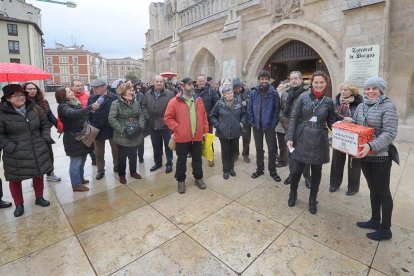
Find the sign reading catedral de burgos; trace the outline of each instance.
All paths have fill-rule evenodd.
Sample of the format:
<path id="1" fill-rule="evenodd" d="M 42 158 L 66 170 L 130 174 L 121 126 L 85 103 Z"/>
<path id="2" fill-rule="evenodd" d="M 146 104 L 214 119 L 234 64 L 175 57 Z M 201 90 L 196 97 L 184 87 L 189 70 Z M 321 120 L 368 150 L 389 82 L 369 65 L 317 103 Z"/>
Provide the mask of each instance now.
<path id="1" fill-rule="evenodd" d="M 379 65 L 380 45 L 369 45 L 363 46 L 351 47 L 346 49 L 345 58 L 345 80 L 353 83 L 359 87 L 363 87 L 364 81 L 372 76 L 378 76 L 379 70 Z"/>

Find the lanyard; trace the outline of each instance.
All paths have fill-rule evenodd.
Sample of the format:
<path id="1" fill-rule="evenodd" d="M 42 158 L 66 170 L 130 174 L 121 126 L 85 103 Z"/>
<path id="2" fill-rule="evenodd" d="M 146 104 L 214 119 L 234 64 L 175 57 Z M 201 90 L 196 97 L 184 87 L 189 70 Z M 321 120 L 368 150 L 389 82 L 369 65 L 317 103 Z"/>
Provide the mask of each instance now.
<path id="1" fill-rule="evenodd" d="M 321 105 L 325 98 L 325 96 L 323 96 L 323 97 L 316 106 L 313 100 L 312 103 L 314 107 L 312 111 L 312 114 L 315 113 L 316 109 Z"/>
<path id="2" fill-rule="evenodd" d="M 365 106 L 365 102 L 363 105 L 363 116 L 362 121 L 363 125 L 367 126 L 366 119 L 369 113 L 377 104 L 377 103 L 372 106 L 373 107 L 368 108 L 367 112 L 364 114 L 366 104 Z"/>

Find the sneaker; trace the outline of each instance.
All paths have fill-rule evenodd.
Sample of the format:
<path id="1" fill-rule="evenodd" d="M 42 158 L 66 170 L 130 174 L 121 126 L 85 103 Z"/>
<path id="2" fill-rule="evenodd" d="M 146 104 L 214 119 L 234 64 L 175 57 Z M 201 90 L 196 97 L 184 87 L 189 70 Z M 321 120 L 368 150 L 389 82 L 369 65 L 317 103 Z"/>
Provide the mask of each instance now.
<path id="1" fill-rule="evenodd" d="M 277 182 L 281 182 L 281 178 L 280 177 L 277 173 L 278 172 L 273 172 L 269 175 L 273 178 L 273 180 Z"/>
<path id="2" fill-rule="evenodd" d="M 89 190 L 89 188 L 82 184 L 80 185 L 72 186 L 73 193 L 74 192 L 84 192 Z"/>
<path id="3" fill-rule="evenodd" d="M 210 160 L 212 161 L 208 161 L 208 166 L 210 167 L 214 167 L 215 163 L 214 164 L 214 160 Z"/>
<path id="4" fill-rule="evenodd" d="M 363 222 L 357 222 L 356 225 L 361 228 L 367 229 L 371 229 L 378 230 L 380 227 L 380 221 L 378 220 L 373 220 L 372 217 L 369 221 Z"/>
<path id="5" fill-rule="evenodd" d="M 61 178 L 55 175 L 53 171 L 52 173 L 49 174 L 51 175 L 47 175 L 46 178 L 47 181 L 56 182 L 62 181 L 61 180 Z"/>
<path id="6" fill-rule="evenodd" d="M 186 191 L 185 182 L 183 181 L 179 181 L 178 184 L 178 193 L 181 194 L 185 193 Z"/>
<path id="7" fill-rule="evenodd" d="M 379 241 L 384 240 L 388 240 L 392 238 L 392 233 L 390 229 L 388 228 L 379 228 L 377 231 L 369 233 L 366 234 L 367 237 L 372 240 Z"/>
<path id="8" fill-rule="evenodd" d="M 206 188 L 206 185 L 202 179 L 196 179 L 195 181 L 195 185 L 200 189 L 202 190 Z"/>

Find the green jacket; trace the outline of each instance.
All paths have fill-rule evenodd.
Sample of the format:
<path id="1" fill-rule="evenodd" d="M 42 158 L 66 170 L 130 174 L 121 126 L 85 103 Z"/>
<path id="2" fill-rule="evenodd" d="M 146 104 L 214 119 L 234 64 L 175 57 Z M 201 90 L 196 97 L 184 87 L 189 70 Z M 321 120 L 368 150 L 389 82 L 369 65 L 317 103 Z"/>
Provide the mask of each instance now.
<path id="1" fill-rule="evenodd" d="M 116 144 L 126 147 L 133 147 L 137 146 L 143 142 L 143 137 L 142 132 L 138 135 L 131 137 L 127 136 L 125 133 L 126 124 L 131 121 L 137 121 L 141 129 L 145 128 L 144 127 L 145 121 L 145 116 L 144 111 L 141 107 L 138 101 L 133 100 L 130 104 L 127 104 L 124 99 L 120 96 L 118 96 L 118 99 L 112 102 L 108 118 L 109 123 L 114 130 L 113 139 Z"/>

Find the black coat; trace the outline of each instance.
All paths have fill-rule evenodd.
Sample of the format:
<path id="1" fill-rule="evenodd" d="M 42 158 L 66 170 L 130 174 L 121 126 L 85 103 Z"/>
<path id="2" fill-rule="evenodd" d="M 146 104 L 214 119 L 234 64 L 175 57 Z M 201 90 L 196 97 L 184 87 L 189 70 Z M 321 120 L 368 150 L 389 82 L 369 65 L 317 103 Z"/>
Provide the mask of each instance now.
<path id="1" fill-rule="evenodd" d="M 168 104 L 171 99 L 175 96 L 173 92 L 167 89 L 161 90 L 159 98 L 156 98 L 153 88 L 144 94 L 144 98 L 142 104 L 144 111 L 145 116 L 149 119 L 149 123 L 150 123 L 149 127 L 154 130 L 159 130 L 168 129 L 164 121 L 164 114 L 166 110 Z"/>
<path id="2" fill-rule="evenodd" d="M 63 142 L 65 151 L 67 156 L 74 157 L 80 157 L 85 155 L 90 152 L 91 152 L 92 148 L 86 147 L 82 142 L 75 139 L 76 133 L 81 132 L 84 122 L 88 120 L 88 115 L 92 110 L 92 106 L 88 105 L 87 107 L 83 108 L 76 107 L 68 103 L 64 103 L 58 105 L 58 115 L 64 126 L 64 131 Z"/>
<path id="3" fill-rule="evenodd" d="M 216 129 L 216 136 L 222 139 L 231 139 L 240 137 L 243 133 L 243 129 L 241 125 L 245 124 L 246 114 L 245 109 L 236 99 L 234 102 L 233 109 L 230 109 L 225 103 L 224 99 L 220 99 L 213 108 L 210 115 L 212 124 Z"/>
<path id="4" fill-rule="evenodd" d="M 53 171 L 53 161 L 51 149 L 51 141 L 50 130 L 51 126 L 44 111 L 36 105 L 34 101 L 26 99 L 26 113 L 24 117 L 13 108 L 10 103 L 6 101 L 1 103 L 0 112 L 0 148 L 3 148 L 3 155 L 4 169 L 6 180 L 23 180 L 41 176 L 45 174 Z"/>
<path id="5" fill-rule="evenodd" d="M 99 134 L 96 138 L 96 140 L 102 141 L 114 138 L 113 137 L 113 131 L 112 127 L 108 124 L 108 117 L 110 109 L 112 102 L 118 98 L 117 95 L 107 90 L 107 94 L 104 97 L 104 101 L 96 111 L 89 113 L 89 120 L 92 125 L 100 130 Z M 101 96 L 93 94 L 88 99 L 87 105 L 93 104 Z"/>
<path id="6" fill-rule="evenodd" d="M 328 130 L 336 120 L 336 116 L 332 99 L 326 96 L 322 102 L 320 103 L 322 99 L 318 101 L 316 99 L 311 93 L 304 93 L 298 98 L 291 116 L 288 130 L 285 136 L 286 142 L 290 140 L 294 142 L 293 146 L 295 149 L 291 155 L 292 159 L 308 164 L 320 165 L 329 162 L 329 149 Z M 313 123 L 308 120 L 314 116 L 317 118 L 317 122 Z M 319 107 L 312 112 L 317 105 L 319 104 Z"/>
<path id="7" fill-rule="evenodd" d="M 216 91 L 208 85 L 206 84 L 204 88 L 202 89 L 195 89 L 195 96 L 197 97 L 201 97 L 208 117 L 208 121 L 211 122 L 210 119 L 210 115 L 211 111 L 214 106 L 220 99 Z"/>

